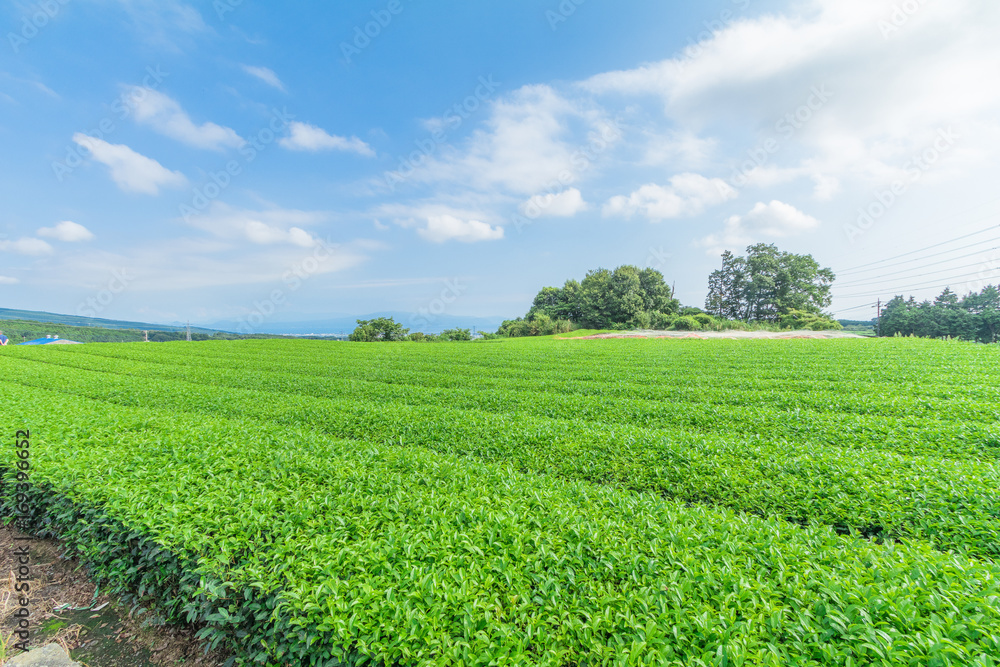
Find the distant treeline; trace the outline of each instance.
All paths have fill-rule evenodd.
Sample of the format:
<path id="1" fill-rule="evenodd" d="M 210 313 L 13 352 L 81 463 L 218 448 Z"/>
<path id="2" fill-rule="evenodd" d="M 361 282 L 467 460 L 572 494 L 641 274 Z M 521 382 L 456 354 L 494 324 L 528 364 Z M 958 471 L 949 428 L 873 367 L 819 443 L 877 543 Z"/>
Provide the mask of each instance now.
<path id="1" fill-rule="evenodd" d="M 1000 334 L 1000 289 L 989 284 L 979 292 L 971 292 L 960 298 L 956 293 L 947 288 L 933 301 L 926 300 L 918 303 L 912 296 L 907 299 L 900 295 L 893 298 L 884 308 L 879 324 L 881 336 L 911 336 L 941 338 L 947 337 L 984 343 L 996 343 Z"/>
<path id="2" fill-rule="evenodd" d="M 101 342 L 136 342 L 146 340 L 142 330 L 128 329 L 114 329 L 87 326 L 83 327 L 47 322 L 24 320 L 0 320 L 0 331 L 10 339 L 10 345 L 52 336 L 84 343 Z M 199 332 L 191 332 L 192 341 L 239 339 L 246 338 L 275 338 L 279 336 L 265 335 L 244 335 L 221 332 L 210 334 Z M 150 342 L 186 341 L 186 331 L 159 331 L 149 330 L 148 338 Z"/>

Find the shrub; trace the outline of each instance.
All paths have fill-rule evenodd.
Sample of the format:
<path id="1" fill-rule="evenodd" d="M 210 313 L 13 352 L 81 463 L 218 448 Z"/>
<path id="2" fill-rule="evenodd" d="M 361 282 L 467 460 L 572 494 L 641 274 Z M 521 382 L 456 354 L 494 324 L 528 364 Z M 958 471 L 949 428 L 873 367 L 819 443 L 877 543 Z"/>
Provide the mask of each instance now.
<path id="1" fill-rule="evenodd" d="M 698 313 L 692 317 L 703 327 L 709 327 L 715 323 L 714 318 L 706 313 Z"/>
<path id="2" fill-rule="evenodd" d="M 651 315 L 651 322 L 650 324 L 651 328 L 658 330 L 666 330 L 672 325 L 676 318 L 674 315 L 660 312 L 653 312 Z"/>
<path id="3" fill-rule="evenodd" d="M 681 316 L 676 319 L 670 327 L 671 330 L 694 331 L 701 330 L 702 326 L 694 317 L 688 316 Z"/>

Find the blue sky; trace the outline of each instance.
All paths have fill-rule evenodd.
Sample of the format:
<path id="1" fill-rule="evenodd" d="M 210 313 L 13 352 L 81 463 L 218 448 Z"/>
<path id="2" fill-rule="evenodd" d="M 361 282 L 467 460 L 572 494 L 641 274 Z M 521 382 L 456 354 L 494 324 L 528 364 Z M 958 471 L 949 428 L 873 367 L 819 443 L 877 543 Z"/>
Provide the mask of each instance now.
<path id="1" fill-rule="evenodd" d="M 523 314 L 537 290 L 597 268 L 633 264 L 659 268 L 686 305 L 701 305 L 720 252 L 761 241 L 809 254 L 843 274 L 832 310 L 845 317 L 869 318 L 869 302 L 901 292 L 932 297 L 945 282 L 961 293 L 994 279 L 1000 259 L 988 227 L 997 225 L 998 70 L 1000 10 L 996 3 L 858 0 L 661 2 L 523 1 L 514 3 L 393 0 L 337 4 L 166 0 L 18 0 L 0 8 L 5 38 L 0 47 L 0 304 L 7 307 L 164 322 L 284 322 L 380 311 L 511 317 Z M 932 245 L 945 250 L 967 244 L 971 249 L 922 261 L 919 253 L 863 270 L 868 264 Z M 959 245 L 935 245 L 979 231 Z"/>

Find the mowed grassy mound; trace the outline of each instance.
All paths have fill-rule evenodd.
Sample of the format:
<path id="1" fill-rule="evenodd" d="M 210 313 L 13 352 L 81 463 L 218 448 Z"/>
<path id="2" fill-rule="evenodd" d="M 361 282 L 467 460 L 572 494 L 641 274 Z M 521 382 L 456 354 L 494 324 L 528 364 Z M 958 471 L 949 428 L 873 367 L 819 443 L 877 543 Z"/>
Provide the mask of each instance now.
<path id="1" fill-rule="evenodd" d="M 62 537 L 87 559 L 98 578 L 146 596 L 167 620 L 202 623 L 204 638 L 231 646 L 249 664 L 661 665 L 996 664 L 1000 649 L 1000 457 L 998 352 L 991 347 L 908 340 L 606 340 L 586 341 L 514 340 L 436 345 L 267 341 L 14 348 L 0 353 L 4 429 L 31 429 L 32 467 L 28 497 L 15 497 L 14 457 L 8 449 L 3 497 L 8 515 L 23 500 L 33 531 Z"/>

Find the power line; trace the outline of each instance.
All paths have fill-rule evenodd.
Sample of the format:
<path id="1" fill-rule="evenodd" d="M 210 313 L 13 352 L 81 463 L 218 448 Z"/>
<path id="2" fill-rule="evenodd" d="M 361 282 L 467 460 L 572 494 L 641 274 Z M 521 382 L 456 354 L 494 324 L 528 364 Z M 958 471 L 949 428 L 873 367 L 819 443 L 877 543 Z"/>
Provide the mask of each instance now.
<path id="1" fill-rule="evenodd" d="M 876 302 L 872 302 L 859 306 L 855 306 L 850 308 L 842 309 L 837 309 L 837 313 L 851 312 L 852 311 L 865 308 L 870 308 L 878 304 Z"/>
<path id="2" fill-rule="evenodd" d="M 920 261 L 927 259 L 978 246 L 987 243 L 1000 241 L 1000 237 L 987 239 L 951 249 L 941 251 L 920 257 L 905 260 L 878 267 L 856 271 L 848 271 L 837 273 L 836 276 L 852 275 L 858 273 L 867 273 L 893 267 Z M 983 250 L 979 252 L 984 252 L 987 250 Z"/>
<path id="3" fill-rule="evenodd" d="M 877 292 L 855 294 L 837 295 L 837 298 L 855 298 L 879 296 L 891 291 L 917 289 L 930 289 L 950 287 L 950 281 L 956 280 L 973 276 L 982 275 L 981 271 L 951 277 L 944 279 L 940 279 L 945 282 L 941 284 L 909 285 L 907 286 L 898 286 L 890 288 Z M 1000 269 L 994 269 L 995 272 Z"/>
<path id="4" fill-rule="evenodd" d="M 884 263 L 900 257 L 908 256 L 929 249 L 971 237 L 993 228 L 992 227 L 981 230 L 930 246 L 891 257 L 881 260 L 847 268 L 837 272 L 839 274 L 850 272 L 866 267 Z M 1000 201 L 1000 197 L 997 197 L 970 208 L 939 219 L 930 224 L 935 224 L 960 216 L 994 202 Z M 995 214 L 989 214 L 971 221 L 972 222 L 990 217 Z"/>
<path id="5" fill-rule="evenodd" d="M 936 262 L 920 267 L 902 270 L 863 280 L 840 284 L 837 287 L 869 285 L 881 280 L 886 277 L 903 273 L 907 273 L 915 271 L 922 271 L 927 266 L 933 266 L 939 264 L 948 263 L 953 261 L 980 254 L 987 251 L 1000 249 L 1000 245 L 995 247 L 975 252 L 965 255 Z M 981 260 L 973 263 L 960 266 L 955 266 L 944 270 L 955 270 L 983 264 Z M 905 277 L 895 279 L 895 281 L 921 277 L 919 276 L 903 276 Z"/>

